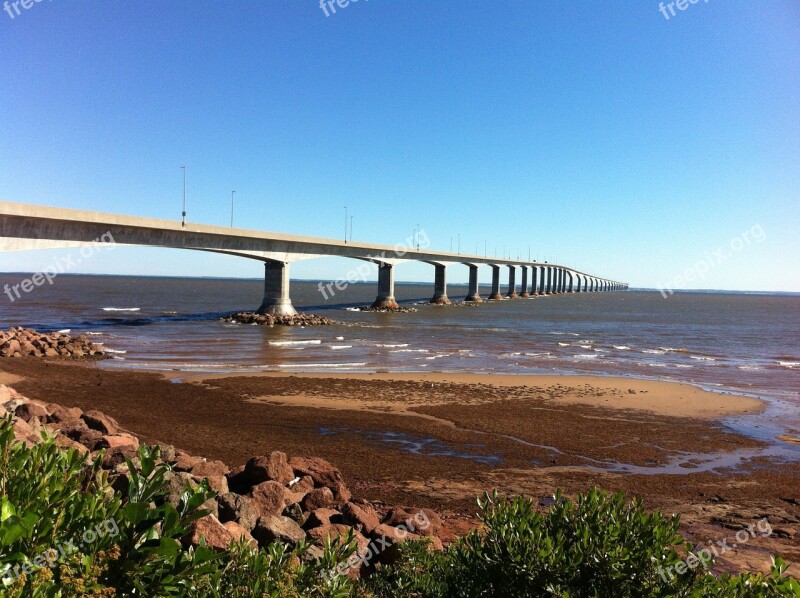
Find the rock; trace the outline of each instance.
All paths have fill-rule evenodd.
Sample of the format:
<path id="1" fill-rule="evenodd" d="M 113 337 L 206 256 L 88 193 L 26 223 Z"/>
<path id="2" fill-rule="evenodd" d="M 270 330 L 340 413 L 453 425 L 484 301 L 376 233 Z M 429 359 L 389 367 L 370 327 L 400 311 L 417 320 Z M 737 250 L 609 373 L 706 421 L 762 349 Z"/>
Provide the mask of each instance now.
<path id="1" fill-rule="evenodd" d="M 302 500 L 301 505 L 304 511 L 309 512 L 321 509 L 329 509 L 334 503 L 334 497 L 332 491 L 326 487 L 320 487 L 322 488 L 317 488 L 305 495 L 305 496 Z"/>
<path id="2" fill-rule="evenodd" d="M 60 448 L 66 450 L 71 449 L 77 451 L 80 455 L 85 455 L 89 453 L 89 449 L 83 445 L 73 440 L 62 434 L 58 434 L 54 436 L 54 444 Z"/>
<path id="3" fill-rule="evenodd" d="M 81 418 L 90 429 L 96 430 L 105 435 L 113 435 L 117 433 L 119 426 L 115 420 L 99 411 L 95 410 L 91 410 L 82 414 Z"/>
<path id="4" fill-rule="evenodd" d="M 113 435 L 103 435 L 96 445 L 94 450 L 101 449 L 107 449 L 130 448 L 136 451 L 139 447 L 139 442 L 137 438 L 128 434 L 117 434 Z"/>
<path id="5" fill-rule="evenodd" d="M 282 513 L 282 515 L 290 518 L 302 526 L 304 525 L 306 518 L 302 508 L 299 504 L 295 503 L 291 503 L 287 505 Z"/>
<path id="6" fill-rule="evenodd" d="M 292 493 L 300 494 L 304 495 L 314 489 L 314 483 L 313 479 L 309 476 L 304 476 L 300 478 L 293 484 L 289 483 L 289 487 Z"/>
<path id="7" fill-rule="evenodd" d="M 301 457 L 292 457 L 288 462 L 298 477 L 307 476 L 311 477 L 316 487 L 328 487 L 333 493 L 335 504 L 342 504 L 350 500 L 351 496 L 344 482 L 343 476 L 337 468 L 327 461 L 323 459 L 314 457 L 309 458 Z"/>
<path id="8" fill-rule="evenodd" d="M 96 430 L 90 429 L 87 427 L 73 426 L 69 426 L 61 430 L 61 433 L 65 435 L 69 438 L 83 445 L 91 451 L 95 450 L 96 445 L 102 440 L 103 434 Z"/>
<path id="9" fill-rule="evenodd" d="M 229 492 L 224 494 L 220 494 L 217 498 L 219 513 L 219 518 L 222 523 L 232 521 L 237 522 L 250 533 L 254 528 L 258 518 L 258 513 L 250 497 Z"/>
<path id="10" fill-rule="evenodd" d="M 169 463 L 174 462 L 176 457 L 176 451 L 174 445 L 164 444 L 160 444 L 156 445 L 160 448 L 160 453 L 162 461 Z"/>
<path id="11" fill-rule="evenodd" d="M 316 544 L 323 547 L 327 541 L 333 542 L 339 540 L 343 545 L 350 533 L 357 544 L 357 550 L 360 554 L 364 554 L 370 541 L 360 533 L 345 525 L 341 524 L 327 524 L 322 526 L 311 529 L 307 533 L 310 539 Z"/>
<path id="12" fill-rule="evenodd" d="M 287 493 L 285 489 L 279 482 L 273 481 L 265 481 L 253 487 L 250 494 L 253 500 L 254 505 L 260 516 L 273 515 L 279 515 L 283 510 L 287 503 Z"/>
<path id="13" fill-rule="evenodd" d="M 226 494 L 229 490 L 227 479 L 225 476 L 228 468 L 222 461 L 214 460 L 202 462 L 192 468 L 191 473 L 197 480 L 207 479 L 210 487 L 219 494 Z"/>
<path id="14" fill-rule="evenodd" d="M 245 478 L 252 486 L 268 480 L 274 480 L 286 486 L 295 477 L 292 469 L 288 464 L 286 453 L 274 451 L 268 455 L 260 457 L 255 457 L 249 460 L 244 469 Z"/>
<path id="15" fill-rule="evenodd" d="M 258 548 L 258 544 L 246 528 L 234 521 L 228 521 L 222 524 L 227 529 L 234 540 L 238 542 L 244 539 L 251 548 Z"/>
<path id="16" fill-rule="evenodd" d="M 131 460 L 136 465 L 140 465 L 136 448 L 130 445 L 125 445 L 113 448 L 107 450 L 103 457 L 102 466 L 103 469 L 111 470 L 120 465 L 124 465 L 127 459 Z"/>
<path id="17" fill-rule="evenodd" d="M 401 528 L 395 527 L 385 524 L 381 524 L 372 531 L 371 537 L 376 540 L 382 549 L 377 555 L 377 560 L 386 565 L 395 563 L 399 557 L 399 551 L 396 546 L 408 540 L 419 540 L 420 536 L 409 532 Z M 389 547 L 385 546 L 388 541 Z"/>
<path id="18" fill-rule="evenodd" d="M 193 456 L 183 451 L 177 451 L 175 457 L 175 461 L 174 470 L 180 472 L 188 472 L 193 470 L 197 466 L 203 462 L 202 458 Z"/>
<path id="19" fill-rule="evenodd" d="M 368 505 L 359 505 L 352 502 L 347 502 L 342 508 L 342 513 L 345 523 L 352 526 L 359 531 L 365 534 L 371 534 L 378 525 L 380 525 L 380 521 L 374 509 Z"/>
<path id="20" fill-rule="evenodd" d="M 231 543 L 235 538 L 231 531 L 212 515 L 207 515 L 191 523 L 190 532 L 184 540 L 184 544 L 192 546 L 199 546 L 201 538 L 204 540 L 206 546 L 216 551 L 221 552 L 227 550 Z"/>
<path id="21" fill-rule="evenodd" d="M 395 507 L 388 512 L 381 522 L 396 527 L 402 525 L 407 530 L 416 534 L 426 536 L 436 536 L 442 528 L 442 521 L 438 514 L 430 509 L 414 509 L 408 510 L 399 507 Z"/>
<path id="22" fill-rule="evenodd" d="M 17 406 L 14 412 L 17 417 L 29 423 L 32 418 L 39 418 L 43 421 L 47 418 L 48 413 L 45 407 L 41 403 L 30 401 L 28 402 Z"/>
<path id="23" fill-rule="evenodd" d="M 12 424 L 13 433 L 16 440 L 23 443 L 27 446 L 30 447 L 41 442 L 41 438 L 30 424 L 24 420 L 17 418 Z"/>
<path id="24" fill-rule="evenodd" d="M 72 424 L 81 421 L 82 410 L 76 407 L 69 408 L 53 403 L 49 403 L 46 407 L 49 413 L 47 420 L 50 423 L 65 424 Z"/>
<path id="25" fill-rule="evenodd" d="M 303 527 L 307 530 L 332 524 L 343 524 L 344 522 L 342 514 L 335 510 L 326 508 L 320 508 L 311 512 L 306 519 Z"/>
<path id="26" fill-rule="evenodd" d="M 264 515 L 259 518 L 251 535 L 258 541 L 260 545 L 264 546 L 274 541 L 278 541 L 293 545 L 298 543 L 305 539 L 305 533 L 297 523 L 288 517 L 273 515 Z"/>

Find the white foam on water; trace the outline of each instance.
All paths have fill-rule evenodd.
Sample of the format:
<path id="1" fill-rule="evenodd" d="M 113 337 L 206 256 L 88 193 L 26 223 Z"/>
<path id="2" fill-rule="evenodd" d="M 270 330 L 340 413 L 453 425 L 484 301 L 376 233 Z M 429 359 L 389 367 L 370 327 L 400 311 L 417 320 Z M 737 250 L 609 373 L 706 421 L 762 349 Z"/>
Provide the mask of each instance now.
<path id="1" fill-rule="evenodd" d="M 551 352 L 542 352 L 538 353 L 532 352 L 534 353 L 526 353 L 523 355 L 530 357 L 540 357 L 549 356 Z"/>
<path id="2" fill-rule="evenodd" d="M 619 345 L 619 346 L 616 345 L 612 345 L 614 349 L 621 350 L 631 350 L 631 347 L 623 345 Z"/>
<path id="3" fill-rule="evenodd" d="M 705 356 L 699 356 L 691 355 L 690 358 L 695 360 L 704 361 L 716 361 L 716 358 Z"/>
<path id="4" fill-rule="evenodd" d="M 137 312 L 141 310 L 141 307 L 127 308 L 107 307 L 103 307 L 102 310 L 109 312 Z"/>
<path id="5" fill-rule="evenodd" d="M 565 343 L 559 342 L 558 345 L 561 346 L 570 346 L 570 343 Z"/>
<path id="6" fill-rule="evenodd" d="M 344 309 L 347 311 L 356 312 L 360 312 L 361 310 L 360 308 L 352 307 L 348 307 Z"/>
<path id="7" fill-rule="evenodd" d="M 344 339 L 344 337 L 342 336 L 339 336 L 335 337 L 335 340 L 339 341 L 343 341 Z"/>
<path id="8" fill-rule="evenodd" d="M 582 359 L 594 359 L 600 356 L 593 354 L 576 354 L 572 356 L 575 358 Z"/>
<path id="9" fill-rule="evenodd" d="M 318 339 L 312 340 L 303 340 L 281 341 L 268 341 L 268 344 L 272 346 L 287 346 L 310 345 L 316 345 L 321 344 L 322 341 Z"/>
<path id="10" fill-rule="evenodd" d="M 737 369 L 746 370 L 750 370 L 754 371 L 757 370 L 762 370 L 763 368 L 758 366 L 752 365 L 742 365 L 737 367 L 739 368 Z"/>
<path id="11" fill-rule="evenodd" d="M 800 366 L 800 362 L 790 361 L 778 361 L 778 364 L 783 367 L 790 368 L 794 368 Z"/>
<path id="12" fill-rule="evenodd" d="M 640 351 L 643 353 L 647 354 L 651 354 L 662 355 L 666 353 L 665 351 L 658 349 L 647 349 Z"/>
<path id="13" fill-rule="evenodd" d="M 587 344 L 579 344 L 575 346 L 578 346 L 579 348 L 586 349 L 592 349 L 592 346 Z"/>
<path id="14" fill-rule="evenodd" d="M 389 353 L 413 353 L 417 352 L 422 353 L 427 353 L 430 351 L 427 349 L 397 349 L 389 351 Z"/>
<path id="15" fill-rule="evenodd" d="M 389 348 L 394 348 L 407 347 L 409 343 L 376 343 L 376 345 L 374 346 Z"/>
<path id="16" fill-rule="evenodd" d="M 669 366 L 665 363 L 657 362 L 653 362 L 646 364 L 650 367 L 667 367 Z"/>
<path id="17" fill-rule="evenodd" d="M 56 332 L 59 334 L 69 334 L 71 331 L 71 329 L 63 329 Z"/>
<path id="18" fill-rule="evenodd" d="M 105 349 L 102 350 L 106 353 L 117 354 L 125 354 L 128 352 L 125 350 Z"/>
<path id="19" fill-rule="evenodd" d="M 690 369 L 694 367 L 693 365 L 685 364 L 675 364 L 676 369 L 677 368 Z"/>
<path id="20" fill-rule="evenodd" d="M 352 348 L 352 345 L 329 345 L 330 349 L 335 350 L 345 349 Z"/>
<path id="21" fill-rule="evenodd" d="M 86 332 L 85 334 L 88 336 L 99 336 L 104 334 L 101 332 Z M 68 333 L 69 330 L 70 329 L 66 329 Z M 60 331 L 58 332 L 62 332 L 64 331 Z"/>

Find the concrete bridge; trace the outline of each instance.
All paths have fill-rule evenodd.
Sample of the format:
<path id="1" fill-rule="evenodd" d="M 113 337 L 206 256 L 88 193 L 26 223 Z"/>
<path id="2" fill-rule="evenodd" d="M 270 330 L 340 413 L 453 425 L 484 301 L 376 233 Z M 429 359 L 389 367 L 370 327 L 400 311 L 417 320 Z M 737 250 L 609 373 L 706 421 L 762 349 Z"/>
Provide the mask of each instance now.
<path id="1" fill-rule="evenodd" d="M 291 262 L 327 256 L 344 257 L 371 262 L 378 266 L 378 288 L 374 307 L 387 308 L 397 307 L 394 292 L 395 267 L 403 262 L 422 261 L 434 267 L 434 294 L 430 303 L 450 304 L 447 292 L 447 267 L 453 265 L 463 265 L 469 269 L 469 286 L 465 301 L 482 302 L 478 281 L 479 266 L 489 266 L 493 272 L 489 300 L 567 293 L 621 291 L 628 288 L 627 284 L 581 272 L 563 265 L 414 249 L 403 245 L 393 246 L 359 243 L 180 222 L 6 202 L 0 202 L 0 252 L 96 245 L 111 241 L 115 244 L 187 249 L 227 254 L 262 261 L 265 266 L 265 288 L 259 313 L 292 314 L 296 312 L 291 302 L 289 270 Z M 507 269 L 507 286 L 501 290 L 501 269 Z M 521 276 L 517 283 L 517 270 Z"/>

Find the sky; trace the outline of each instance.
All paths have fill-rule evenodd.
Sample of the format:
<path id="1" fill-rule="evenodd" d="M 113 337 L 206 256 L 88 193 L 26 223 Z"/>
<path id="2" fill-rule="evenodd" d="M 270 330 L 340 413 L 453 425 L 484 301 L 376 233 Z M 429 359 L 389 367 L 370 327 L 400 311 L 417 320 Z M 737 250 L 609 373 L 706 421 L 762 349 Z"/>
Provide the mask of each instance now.
<path id="1" fill-rule="evenodd" d="M 475 252 L 546 260 L 635 286 L 800 292 L 800 1 L 704 0 L 679 8 L 649 0 L 579 2 L 371 0 L 321 6 L 318 0 L 121 2 L 28 0 L 30 8 L 6 2 L 0 21 L 0 200 L 180 220 L 185 164 L 189 222 L 223 225 L 231 223 L 231 190 L 235 190 L 234 222 L 237 227 L 333 238 L 344 237 L 346 205 L 354 240 L 395 245 L 411 238 L 418 224 L 436 249 Z M 264 268 L 258 261 L 183 250 L 126 247 L 82 261 L 79 272 L 154 275 L 261 277 Z M 292 264 L 292 278 L 333 280 L 344 276 L 355 264 L 329 257 Z M 64 250 L 0 254 L 0 271 L 39 271 L 49 266 Z M 396 267 L 397 281 L 433 281 L 433 267 L 409 262 Z M 465 282 L 468 268 L 452 266 L 449 281 Z"/>

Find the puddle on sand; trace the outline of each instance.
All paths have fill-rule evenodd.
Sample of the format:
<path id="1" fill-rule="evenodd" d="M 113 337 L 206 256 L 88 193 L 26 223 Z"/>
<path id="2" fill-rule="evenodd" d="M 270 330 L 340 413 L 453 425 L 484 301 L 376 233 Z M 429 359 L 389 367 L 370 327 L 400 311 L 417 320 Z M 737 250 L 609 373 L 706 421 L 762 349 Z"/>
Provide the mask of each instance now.
<path id="1" fill-rule="evenodd" d="M 460 458 L 472 460 L 492 466 L 502 463 L 502 458 L 496 455 L 482 454 L 477 454 L 456 449 L 435 438 L 429 437 L 416 437 L 405 433 L 388 431 L 368 431 L 345 427 L 332 428 L 320 427 L 318 432 L 324 436 L 334 436 L 341 433 L 349 433 L 361 435 L 369 442 L 391 445 L 403 451 L 426 456 L 442 456 Z M 484 446 L 473 443 L 465 446 L 478 448 Z"/>

